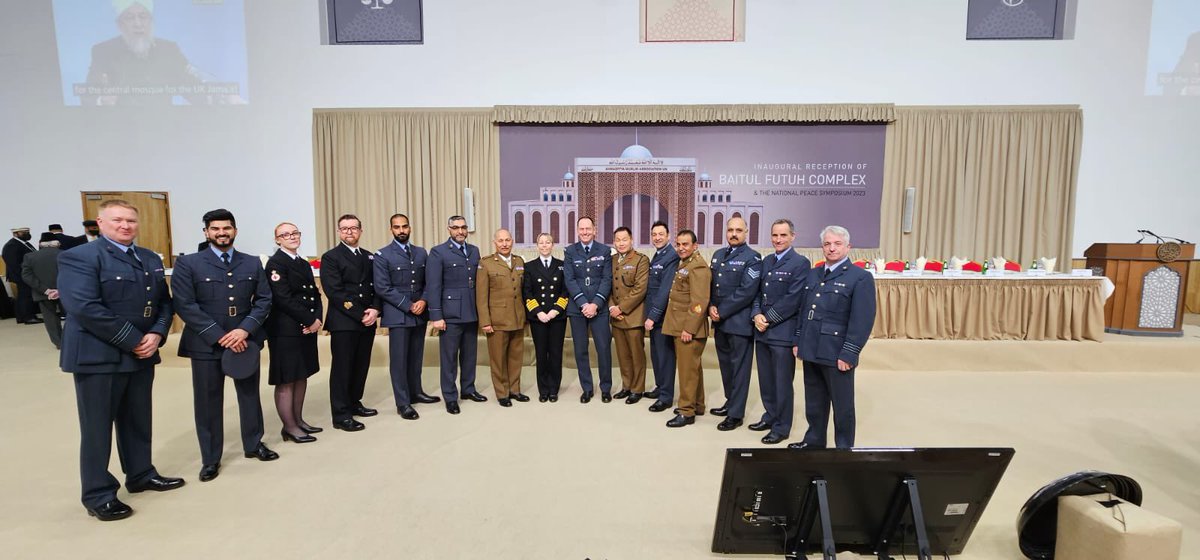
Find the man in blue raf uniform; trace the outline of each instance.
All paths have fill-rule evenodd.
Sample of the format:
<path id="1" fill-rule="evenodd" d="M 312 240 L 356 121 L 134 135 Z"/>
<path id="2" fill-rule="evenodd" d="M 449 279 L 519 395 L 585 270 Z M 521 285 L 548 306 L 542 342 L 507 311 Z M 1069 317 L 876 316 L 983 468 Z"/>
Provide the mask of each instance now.
<path id="1" fill-rule="evenodd" d="M 331 362 L 330 377 L 330 399 L 333 428 L 349 432 L 360 431 L 366 427 L 353 416 L 371 417 L 377 415 L 377 410 L 366 407 L 362 402 L 374 344 L 375 334 L 381 304 L 374 287 L 374 255 L 358 246 L 362 229 L 360 220 L 350 213 L 338 218 L 337 226 L 340 243 L 323 254 L 321 261 L 322 288 L 329 302 L 324 329 L 330 333 Z"/>
<path id="2" fill-rule="evenodd" d="M 569 300 L 567 313 L 572 335 L 576 363 L 582 391 L 580 403 L 589 403 L 594 392 L 589 353 L 589 334 L 594 339 L 598 356 L 598 368 L 602 401 L 606 403 L 611 401 L 611 343 L 612 337 L 608 314 L 607 302 L 612 286 L 612 267 L 609 247 L 595 240 L 595 224 L 592 218 L 585 216 L 577 220 L 578 242 L 567 247 L 564 252 L 564 278 Z"/>
<path id="3" fill-rule="evenodd" d="M 155 365 L 161 361 L 157 350 L 164 343 L 173 314 L 171 299 L 167 289 L 162 261 L 153 252 L 133 245 L 139 226 L 137 209 L 126 201 L 110 200 L 100 204 L 98 221 L 104 236 L 91 243 L 60 254 L 57 288 L 67 316 L 60 362 L 61 369 L 74 374 L 81 437 L 80 466 L 83 504 L 89 514 L 105 522 L 129 517 L 134 511 L 115 497 L 120 483 L 108 472 L 114 423 L 116 427 L 120 463 L 126 477 L 126 488 L 132 493 L 173 490 L 185 484 L 182 479 L 161 477 L 151 462 L 152 390 Z"/>
<path id="4" fill-rule="evenodd" d="M 672 244 L 667 225 L 663 222 L 657 221 L 651 226 L 651 241 L 655 249 L 651 259 L 646 301 L 646 314 L 645 329 L 649 334 L 651 363 L 656 385 L 655 389 L 646 393 L 645 397 L 656 399 L 649 408 L 652 413 L 670 409 L 674 399 L 676 360 L 673 338 L 662 334 L 662 323 L 666 310 L 672 283 L 679 263 L 679 256 Z"/>
<path id="5" fill-rule="evenodd" d="M 374 264 L 375 291 L 381 298 L 382 326 L 389 329 L 390 376 L 397 410 L 402 418 L 412 420 L 418 419 L 419 415 L 413 406 L 414 402 L 425 403 L 439 402 L 440 398 L 428 395 L 422 389 L 422 367 L 426 326 L 429 318 L 426 312 L 425 285 L 427 254 L 425 249 L 410 243 L 411 228 L 408 216 L 397 213 L 390 218 L 390 227 L 394 240 L 376 253 Z"/>
<path id="6" fill-rule="evenodd" d="M 850 448 L 854 446 L 856 423 L 854 397 L 854 373 L 860 354 L 872 331 L 876 312 L 876 295 L 873 277 L 870 273 L 849 262 L 850 232 L 839 226 L 827 226 L 820 235 L 826 265 L 812 270 L 805 281 L 794 352 L 802 360 L 806 415 L 808 429 L 801 443 L 789 444 L 789 448 L 825 448 L 827 443 L 827 430 L 831 405 L 834 416 L 836 448 Z"/>
<path id="7" fill-rule="evenodd" d="M 237 232 L 235 218 L 228 210 L 218 209 L 206 213 L 203 218 L 210 249 L 179 257 L 173 270 L 171 287 L 174 294 L 176 310 L 186 325 L 179 346 L 179 355 L 191 359 L 196 429 L 202 458 L 201 481 L 210 481 L 218 476 L 223 446 L 223 412 L 224 378 L 221 359 L 224 352 L 243 353 L 251 344 L 260 349 L 265 339 L 264 325 L 271 308 L 271 292 L 259 258 L 236 251 L 233 247 Z M 245 456 L 263 461 L 274 461 L 278 456 L 261 442 L 264 431 L 263 416 L 259 395 L 259 371 L 248 377 L 234 380 L 239 410 L 242 444 Z"/>
<path id="8" fill-rule="evenodd" d="M 763 258 L 761 266 L 761 287 L 752 307 L 751 313 L 756 331 L 756 347 L 760 392 L 765 411 L 760 421 L 749 426 L 752 431 L 769 431 L 761 440 L 766 444 L 777 444 L 788 438 L 793 422 L 795 360 L 791 351 L 794 340 L 803 282 L 810 269 L 809 260 L 792 249 L 794 226 L 788 218 L 774 221 L 771 230 L 771 237 L 774 253 Z"/>
<path id="9" fill-rule="evenodd" d="M 727 417 L 717 427 L 722 431 L 732 430 L 743 424 L 750 381 L 754 343 L 754 330 L 751 317 L 751 307 L 759 292 L 761 269 L 761 259 L 758 253 L 746 246 L 747 225 L 742 217 L 734 217 L 727 221 L 727 238 L 729 246 L 718 250 L 711 261 L 712 277 L 711 299 L 708 314 L 715 328 L 715 342 L 726 401 L 723 406 L 709 410 L 713 415 Z"/>
<path id="10" fill-rule="evenodd" d="M 453 415 L 461 412 L 458 402 L 460 394 L 456 381 L 461 367 L 461 397 L 478 402 L 486 402 L 487 398 L 475 389 L 478 320 L 475 285 L 480 256 L 478 248 L 466 242 L 468 233 L 465 217 L 452 215 L 447 226 L 450 237 L 446 242 L 434 247 L 429 253 L 426 269 L 426 291 L 431 327 L 441 333 L 439 339 L 441 387 L 447 411 Z"/>

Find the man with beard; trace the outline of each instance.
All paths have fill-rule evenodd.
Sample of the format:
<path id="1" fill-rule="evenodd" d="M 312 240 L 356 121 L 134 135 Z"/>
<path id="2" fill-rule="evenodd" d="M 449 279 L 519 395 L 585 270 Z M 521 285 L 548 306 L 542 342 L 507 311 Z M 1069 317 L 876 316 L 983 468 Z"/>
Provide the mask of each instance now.
<path id="1" fill-rule="evenodd" d="M 746 246 L 747 223 L 739 216 L 727 221 L 727 239 L 730 245 L 714 253 L 711 265 L 713 272 L 712 300 L 707 311 L 715 330 L 714 337 L 726 401 L 721 407 L 710 410 L 715 416 L 727 416 L 717 427 L 722 431 L 733 430 L 743 423 L 750 382 L 754 343 L 754 331 L 750 315 L 752 303 L 758 293 L 761 270 L 761 259 L 758 253 Z"/>
<path id="2" fill-rule="evenodd" d="M 349 432 L 362 430 L 366 426 L 353 418 L 376 416 L 377 410 L 364 406 L 362 401 L 369 369 L 381 301 L 376 292 L 374 280 L 374 254 L 358 247 L 362 229 L 360 220 L 354 214 L 346 214 L 338 218 L 337 226 L 340 243 L 321 256 L 322 288 L 329 302 L 324 329 L 330 333 L 331 365 L 329 387 L 332 419 L 334 428 Z"/>
<path id="3" fill-rule="evenodd" d="M 223 353 L 259 352 L 265 340 L 265 323 L 270 311 L 272 294 L 259 258 L 236 251 L 233 246 L 237 233 L 235 217 L 226 209 L 216 209 L 202 216 L 209 247 L 205 250 L 179 257 L 174 266 L 171 285 L 175 300 L 175 309 L 186 325 L 179 344 L 179 356 L 191 358 L 196 430 L 201 451 L 202 465 L 199 475 L 200 481 L 209 481 L 218 477 L 223 449 L 223 413 L 224 375 L 233 374 L 222 366 Z M 234 380 L 240 419 L 242 447 L 246 457 L 266 461 L 276 460 L 279 456 L 261 443 L 264 430 L 262 409 L 259 397 L 259 373 L 256 361 L 253 371 L 249 376 Z"/>
<path id="4" fill-rule="evenodd" d="M 593 380 L 590 367 L 589 346 L 589 336 L 594 339 L 598 360 L 598 369 L 602 401 L 606 403 L 611 402 L 611 345 L 612 335 L 609 320 L 607 301 L 612 289 L 612 267 L 609 247 L 595 240 L 595 227 L 593 218 L 586 216 L 577 219 L 577 233 L 579 241 L 567 247 L 564 252 L 564 276 L 569 298 L 567 313 L 570 324 L 577 368 L 582 392 L 580 403 L 589 403 L 593 395 Z"/>
<path id="5" fill-rule="evenodd" d="M 663 334 L 672 338 L 678 360 L 679 400 L 677 415 L 667 422 L 666 426 L 675 428 L 693 424 L 696 416 L 703 414 L 705 395 L 701 358 L 710 329 L 706 309 L 710 301 L 711 271 L 706 261 L 696 253 L 697 239 L 693 231 L 685 229 L 677 233 L 675 246 L 680 259 L 670 290 L 667 311 L 663 324 Z"/>
<path id="6" fill-rule="evenodd" d="M 86 220 L 82 222 L 85 232 L 84 234 L 73 238 L 74 240 L 69 247 L 64 244 L 62 248 L 64 251 L 70 248 L 88 243 L 98 238 L 100 234 L 98 223 L 94 220 Z"/>
<path id="7" fill-rule="evenodd" d="M 175 94 L 166 92 L 167 87 L 195 86 L 201 83 L 196 69 L 191 66 L 176 43 L 154 36 L 154 0 L 112 0 L 120 35 L 92 46 L 91 63 L 86 81 L 88 86 L 101 89 L 101 93 L 81 96 L 82 105 L 170 105 Z M 184 96 L 191 104 L 209 103 L 206 95 L 190 94 Z"/>
<path id="8" fill-rule="evenodd" d="M 441 388 L 448 413 L 460 414 L 459 400 L 460 392 L 456 382 L 461 367 L 461 397 L 477 402 L 486 402 L 487 398 L 479 393 L 475 388 L 478 320 L 475 286 L 480 257 L 479 248 L 466 242 L 468 234 L 465 217 L 456 215 L 448 218 L 447 227 L 450 238 L 430 251 L 426 273 L 426 286 L 431 326 L 439 336 Z"/>
<path id="9" fill-rule="evenodd" d="M 28 254 L 32 253 L 36 250 L 30 242 L 31 234 L 28 227 L 12 228 L 13 238 L 6 243 L 2 250 L 2 257 L 5 264 L 7 280 L 16 286 L 15 316 L 18 323 L 23 324 L 37 324 L 42 322 L 37 316 L 30 286 L 22 279 L 22 267 L 24 259 Z"/>
<path id="10" fill-rule="evenodd" d="M 440 398 L 426 394 L 422 387 L 422 371 L 425 337 L 424 330 L 428 321 L 427 304 L 425 297 L 425 272 L 428 255 L 424 248 L 409 243 L 411 228 L 407 215 L 397 213 L 390 218 L 390 227 L 394 240 L 376 253 L 374 261 L 374 280 L 376 291 L 381 298 L 382 326 L 389 329 L 390 374 L 397 411 L 403 419 L 418 420 L 419 415 L 413 406 L 414 402 L 427 404 L 439 402 Z"/>
<path id="11" fill-rule="evenodd" d="M 648 409 L 652 412 L 659 412 L 669 409 L 674 400 L 674 394 L 676 359 L 673 340 L 662 333 L 662 323 L 665 313 L 671 287 L 671 281 L 675 275 L 679 260 L 679 255 L 670 243 L 669 228 L 664 222 L 658 221 L 651 226 L 651 241 L 655 250 L 650 262 L 650 270 L 646 297 L 647 317 L 644 325 L 650 340 L 650 357 L 656 388 L 644 395 L 655 400 Z"/>
<path id="12" fill-rule="evenodd" d="M 522 305 L 522 280 L 525 268 L 523 258 L 512 254 L 512 236 L 508 230 L 499 228 L 494 235 L 493 242 L 496 252 L 487 258 L 481 259 L 476 285 L 476 299 L 480 326 L 486 337 L 493 386 L 500 406 L 510 407 L 513 399 L 519 402 L 529 402 L 529 398 L 521 392 L 520 378 L 523 355 L 523 344 L 525 325 L 525 314 Z"/>
<path id="13" fill-rule="evenodd" d="M 59 367 L 73 374 L 80 428 L 80 470 L 83 504 L 90 515 L 104 522 L 132 516 L 133 510 L 115 496 L 121 484 L 108 472 L 115 426 L 118 453 L 128 492 L 170 491 L 186 484 L 181 478 L 162 477 L 151 462 L 152 394 L 155 367 L 161 360 L 158 350 L 164 343 L 174 313 L 161 259 L 152 251 L 133 245 L 138 233 L 139 219 L 137 208 L 122 200 L 107 200 L 99 205 L 99 220 L 105 239 L 59 254 L 58 288 L 68 313 Z"/>

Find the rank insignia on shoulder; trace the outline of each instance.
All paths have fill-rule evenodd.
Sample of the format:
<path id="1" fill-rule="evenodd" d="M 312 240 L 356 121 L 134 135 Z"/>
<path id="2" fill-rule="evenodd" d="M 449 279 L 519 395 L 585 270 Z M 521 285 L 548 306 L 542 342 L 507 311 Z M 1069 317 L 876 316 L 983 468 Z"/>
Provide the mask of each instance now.
<path id="1" fill-rule="evenodd" d="M 346 301 L 343 305 L 345 309 L 349 310 L 353 307 L 353 303 L 350 301 Z"/>

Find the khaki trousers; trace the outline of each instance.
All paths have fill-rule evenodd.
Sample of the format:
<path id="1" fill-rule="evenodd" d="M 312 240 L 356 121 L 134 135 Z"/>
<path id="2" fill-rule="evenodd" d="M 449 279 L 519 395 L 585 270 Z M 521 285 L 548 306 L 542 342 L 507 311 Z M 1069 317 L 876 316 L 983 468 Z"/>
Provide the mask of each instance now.
<path id="1" fill-rule="evenodd" d="M 645 389 L 646 363 L 644 343 L 644 327 L 638 327 L 630 329 L 613 328 L 612 332 L 615 343 L 622 380 L 622 388 L 637 393 L 643 393 Z"/>
<path id="2" fill-rule="evenodd" d="M 497 399 L 509 398 L 510 393 L 521 393 L 520 378 L 522 364 L 524 329 L 511 331 L 495 331 L 490 334 L 486 334 L 492 382 Z"/>
<path id="3" fill-rule="evenodd" d="M 701 358 L 706 342 L 706 338 L 693 338 L 691 342 L 683 343 L 679 337 L 673 337 L 677 363 L 679 390 L 679 414 L 686 417 L 704 415 L 705 403 L 705 394 Z"/>

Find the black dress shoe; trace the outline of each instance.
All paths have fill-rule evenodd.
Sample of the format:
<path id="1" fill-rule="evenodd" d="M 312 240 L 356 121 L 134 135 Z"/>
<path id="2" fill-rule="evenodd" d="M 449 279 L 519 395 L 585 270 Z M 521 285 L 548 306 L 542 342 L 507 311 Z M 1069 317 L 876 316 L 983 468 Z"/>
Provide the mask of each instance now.
<path id="1" fill-rule="evenodd" d="M 44 322 L 42 319 L 36 318 L 25 322 L 25 324 L 43 324 Z M 130 513 L 131 515 L 132 511 L 130 508 Z M 119 517 L 115 519 L 119 519 L 123 517 Z M 128 506 L 124 506 L 127 507 L 128 509 Z M 128 515 L 124 516 L 127 517 Z"/>
<path id="2" fill-rule="evenodd" d="M 554 403 L 558 401 L 558 395 L 556 394 L 552 394 L 548 396 L 548 398 L 549 402 Z"/>
<path id="3" fill-rule="evenodd" d="M 132 508 L 126 504 L 116 499 L 114 499 L 95 508 L 86 508 L 89 515 L 95 517 L 101 521 L 113 521 L 127 518 L 133 514 Z"/>
<path id="4" fill-rule="evenodd" d="M 648 410 L 652 412 L 660 412 L 670 408 L 670 403 L 664 403 L 660 401 L 656 401 L 650 406 Z"/>
<path id="5" fill-rule="evenodd" d="M 529 402 L 531 398 L 521 393 L 515 393 L 511 395 L 511 398 L 519 402 Z"/>
<path id="6" fill-rule="evenodd" d="M 155 475 L 142 482 L 135 484 L 127 484 L 126 489 L 131 493 L 138 493 L 149 490 L 161 492 L 176 489 L 183 486 L 185 483 L 184 479 L 180 478 L 164 477 L 160 475 Z"/>
<path id="7" fill-rule="evenodd" d="M 299 427 L 303 431 L 308 434 L 312 434 L 319 433 L 323 432 L 323 428 L 309 425 L 305 423 L 300 423 Z"/>
<path id="8" fill-rule="evenodd" d="M 677 415 L 666 423 L 667 427 L 675 428 L 693 424 L 695 423 L 695 416 L 689 416 Z"/>
<path id="9" fill-rule="evenodd" d="M 612 395 L 606 392 L 603 392 L 601 396 L 602 400 L 602 402 L 607 403 L 611 402 L 613 397 L 612 396 Z"/>
<path id="10" fill-rule="evenodd" d="M 735 429 L 743 424 L 743 420 L 740 418 L 728 417 L 717 425 L 717 429 L 720 431 L 729 431 Z"/>
<path id="11" fill-rule="evenodd" d="M 447 401 L 445 405 L 447 412 L 451 414 L 460 414 L 460 409 L 459 405 L 457 401 Z"/>
<path id="12" fill-rule="evenodd" d="M 793 443 L 786 446 L 790 449 L 807 449 L 811 450 L 816 449 L 823 449 L 825 446 L 818 446 L 811 443 L 805 442 L 801 442 Z"/>
<path id="13" fill-rule="evenodd" d="M 365 425 L 362 423 L 357 421 L 352 418 L 348 418 L 343 420 L 334 422 L 332 426 L 336 429 L 349 432 L 355 432 L 365 429 Z"/>
<path id="14" fill-rule="evenodd" d="M 463 394 L 463 398 L 476 402 L 485 402 L 489 399 L 481 394 L 477 392 L 467 394 Z"/>
<path id="15" fill-rule="evenodd" d="M 771 432 L 764 436 L 760 441 L 765 444 L 772 445 L 780 443 L 786 439 L 784 436 Z"/>
<path id="16" fill-rule="evenodd" d="M 752 431 L 766 431 L 771 428 L 771 424 L 762 421 L 761 421 L 748 425 L 748 429 Z"/>
<path id="17" fill-rule="evenodd" d="M 423 393 L 417 393 L 413 399 L 414 400 L 419 403 L 426 404 L 430 404 L 440 402 L 442 398 L 435 396 L 430 395 Z"/>
<path id="18" fill-rule="evenodd" d="M 398 408 L 398 412 L 401 417 L 408 420 L 415 420 L 419 418 L 419 415 L 413 406 L 409 405 L 402 405 Z"/>
<path id="19" fill-rule="evenodd" d="M 511 407 L 512 403 L 510 398 L 499 398 L 498 401 L 499 405 L 503 407 Z"/>
<path id="20" fill-rule="evenodd" d="M 353 415 L 363 417 L 371 417 L 377 415 L 378 411 L 375 409 L 368 408 L 364 406 L 358 405 L 360 406 L 355 406 L 352 410 Z"/>
<path id="21" fill-rule="evenodd" d="M 294 435 L 288 432 L 285 428 L 281 433 L 283 441 L 292 441 L 296 443 L 308 443 L 317 441 L 318 439 L 306 433 L 299 436 Z"/>
<path id="22" fill-rule="evenodd" d="M 538 397 L 539 402 L 544 403 L 548 401 L 548 396 L 546 395 L 539 395 L 539 399 Z"/>
<path id="23" fill-rule="evenodd" d="M 592 393 L 588 392 L 589 393 L 583 393 L 580 398 L 580 403 L 581 403 L 585 404 L 590 402 L 592 398 Z"/>
<path id="24" fill-rule="evenodd" d="M 624 403 L 630 405 L 638 403 L 642 399 L 642 395 L 639 393 L 631 393 L 626 399 Z"/>
<path id="25" fill-rule="evenodd" d="M 660 389 L 656 388 L 652 390 L 644 393 L 643 392 L 643 396 L 647 398 L 657 399 L 660 393 Z"/>
<path id="26" fill-rule="evenodd" d="M 220 466 L 219 462 L 214 464 L 203 465 L 199 473 L 199 479 L 201 482 L 205 482 L 213 480 L 219 475 Z"/>
<path id="27" fill-rule="evenodd" d="M 722 407 L 710 409 L 709 412 L 715 416 L 719 416 L 723 417 L 728 415 L 728 405 L 723 405 Z"/>
<path id="28" fill-rule="evenodd" d="M 244 453 L 246 458 L 255 458 L 261 461 L 272 461 L 278 459 L 279 455 L 265 446 L 266 445 L 260 442 L 256 448 L 251 452 Z"/>
<path id="29" fill-rule="evenodd" d="M 623 389 L 612 396 L 617 399 L 623 399 L 628 398 L 631 394 L 631 390 Z"/>

